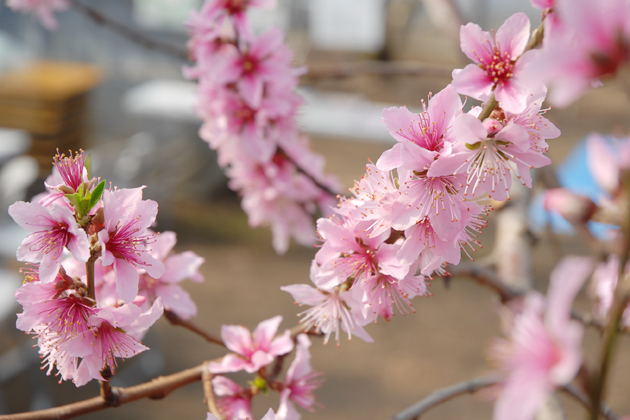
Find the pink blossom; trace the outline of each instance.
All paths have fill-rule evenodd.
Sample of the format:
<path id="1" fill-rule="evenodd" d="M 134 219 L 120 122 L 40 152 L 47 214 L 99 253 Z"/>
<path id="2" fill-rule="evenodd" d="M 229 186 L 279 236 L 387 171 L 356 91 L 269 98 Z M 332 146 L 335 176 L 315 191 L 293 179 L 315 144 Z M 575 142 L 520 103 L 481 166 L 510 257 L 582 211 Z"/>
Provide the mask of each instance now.
<path id="1" fill-rule="evenodd" d="M 136 267 L 145 269 L 149 275 L 158 279 L 164 272 L 164 264 L 153 257 L 146 245 L 154 240 L 154 235 L 147 230 L 155 220 L 157 213 L 157 203 L 151 200 L 142 200 L 142 188 L 111 191 L 106 190 L 103 195 L 104 223 L 104 229 L 97 233 L 102 251 L 102 262 L 103 266 L 113 265 L 116 276 L 116 291 L 120 298 L 126 302 L 132 302 L 138 293 L 139 274 Z"/>
<path id="2" fill-rule="evenodd" d="M 229 419 L 246 419 L 253 418 L 251 411 L 251 396 L 248 398 L 243 395 L 243 388 L 231 380 L 223 376 L 215 376 L 212 380 L 213 389 L 218 407 L 222 415 Z"/>
<path id="3" fill-rule="evenodd" d="M 88 322 L 93 334 L 92 340 L 79 339 L 75 337 L 67 342 L 64 348 L 70 355 L 82 358 L 73 379 L 76 386 L 82 386 L 93 379 L 104 380 L 101 374 L 102 369 L 109 368 L 113 373 L 117 365 L 116 358 L 129 358 L 149 349 L 134 338 L 143 334 L 163 314 L 163 307 L 159 298 L 154 303 L 150 310 L 143 313 L 139 307 L 133 304 L 127 304 L 117 308 L 109 306 L 99 309 L 89 317 Z"/>
<path id="4" fill-rule="evenodd" d="M 236 46 L 232 46 L 231 57 L 223 62 L 224 66 L 216 74 L 218 83 L 235 83 L 240 95 L 251 108 L 256 109 L 260 106 L 263 95 L 263 88 L 266 82 L 271 82 L 291 77 L 290 63 L 291 53 L 287 46 L 283 44 L 283 33 L 278 29 L 273 29 L 263 34 L 252 42 L 246 51 L 239 50 Z"/>
<path id="5" fill-rule="evenodd" d="M 69 6 L 68 0 L 7 0 L 7 6 L 15 11 L 30 12 L 35 13 L 41 24 L 48 30 L 56 30 L 58 23 L 53 14 L 53 11 L 59 11 L 67 9 Z"/>
<path id="6" fill-rule="evenodd" d="M 157 298 L 161 298 L 165 308 L 175 313 L 183 319 L 189 319 L 197 314 L 197 308 L 190 295 L 178 284 L 187 278 L 200 283 L 205 279 L 198 269 L 204 263 L 205 259 L 190 251 L 173 255 L 172 250 L 177 240 L 174 232 L 166 231 L 157 236 L 150 252 L 158 261 L 163 261 L 165 268 L 164 273 L 158 278 L 153 278 L 147 273 L 140 274 L 139 295 L 148 297 L 146 307 Z"/>
<path id="7" fill-rule="evenodd" d="M 493 92 L 501 108 L 513 113 L 519 113 L 524 111 L 526 97 L 530 88 L 523 80 L 523 69 L 530 58 L 529 54 L 523 54 L 529 37 L 530 27 L 530 21 L 525 13 L 516 13 L 507 19 L 494 35 L 484 31 L 477 25 L 472 23 L 462 26 L 460 34 L 461 50 L 476 64 L 470 64 L 463 69 L 457 69 L 453 71 L 453 86 L 457 92 L 485 102 L 489 100 Z"/>
<path id="8" fill-rule="evenodd" d="M 359 303 L 354 300 L 351 292 L 338 290 L 322 291 L 305 284 L 298 284 L 280 287 L 284 291 L 290 293 L 298 306 L 307 305 L 312 307 L 298 315 L 304 316 L 300 321 L 305 331 L 313 330 L 324 335 L 324 345 L 333 333 L 338 346 L 339 345 L 340 329 L 348 333 L 348 339 L 352 339 L 352 333 L 367 342 L 373 342 L 373 340 L 363 328 L 365 321 L 354 317 L 353 309 L 358 307 Z"/>
<path id="9" fill-rule="evenodd" d="M 221 335 L 226 347 L 233 352 L 225 355 L 220 363 L 212 362 L 209 368 L 212 373 L 236 372 L 242 370 L 253 373 L 272 362 L 278 356 L 290 352 L 293 348 L 293 342 L 290 337 L 290 331 L 286 330 L 282 336 L 274 338 L 278 328 L 282 320 L 282 316 L 276 316 L 259 324 L 253 333 L 243 326 L 237 325 L 222 325 Z"/>
<path id="10" fill-rule="evenodd" d="M 601 85 L 600 77 L 615 74 L 623 63 L 628 61 L 630 54 L 630 12 L 628 2 L 624 0 L 605 0 L 594 2 L 587 0 L 556 0 L 554 10 L 557 20 L 552 31 L 546 34 L 542 49 L 533 61 L 529 77 L 534 81 L 544 81 L 550 88 L 550 99 L 553 105 L 564 107 L 575 101 L 588 87 Z"/>
<path id="11" fill-rule="evenodd" d="M 580 257 L 567 257 L 561 261 L 552 273 L 546 303 L 544 297 L 536 292 L 531 292 L 526 296 L 522 313 L 516 315 L 509 333 L 509 340 L 498 340 L 493 344 L 492 355 L 498 363 L 500 369 L 506 373 L 507 377 L 495 404 L 494 419 L 527 420 L 533 419 L 539 407 L 555 389 L 568 383 L 576 376 L 582 361 L 581 343 L 583 334 L 583 325 L 571 319 L 571 310 L 574 299 L 591 271 L 592 263 L 591 259 Z"/>
<path id="12" fill-rule="evenodd" d="M 360 310 L 363 317 L 367 322 L 376 321 L 378 316 L 382 317 L 389 322 L 394 314 L 394 307 L 396 307 L 400 313 L 405 314 L 411 312 L 415 312 L 411 303 L 410 299 L 416 296 L 428 295 L 427 291 L 426 278 L 421 275 L 414 275 L 410 273 L 401 280 L 389 275 L 378 274 L 366 277 L 360 280 L 355 282 L 351 290 L 356 301 L 361 302 L 362 306 Z"/>
<path id="13" fill-rule="evenodd" d="M 246 14 L 247 9 L 251 7 L 270 8 L 275 7 L 276 0 L 207 0 L 202 9 L 201 14 L 203 19 L 213 23 L 219 28 L 226 17 L 233 19 L 234 23 L 240 34 L 246 37 L 251 37 L 251 31 Z"/>
<path id="14" fill-rule="evenodd" d="M 548 165 L 551 161 L 539 151 L 532 148 L 530 137 L 526 128 L 512 120 L 508 120 L 504 124 L 494 119 L 486 119 L 483 123 L 472 114 L 463 114 L 454 121 L 454 130 L 457 141 L 450 154 L 444 153 L 431 167 L 428 176 L 437 176 L 461 173 L 465 173 L 467 177 L 464 196 L 470 192 L 474 198 L 478 188 L 494 199 L 502 201 L 509 197 L 509 192 L 512 181 L 512 171 L 516 172 L 524 185 L 531 186 L 531 177 L 529 173 L 529 169 Z"/>
<path id="15" fill-rule="evenodd" d="M 306 334 L 301 334 L 297 336 L 297 345 L 295 358 L 288 369 L 284 379 L 284 388 L 281 392 L 280 399 L 280 405 L 276 413 L 276 420 L 299 420 L 301 416 L 294 406 L 294 402 L 310 411 L 314 411 L 314 406 L 316 402 L 313 391 L 321 386 L 323 381 L 320 377 L 321 373 L 313 371 L 310 362 L 311 356 L 309 350 L 311 343 Z"/>
<path id="16" fill-rule="evenodd" d="M 40 264 L 40 280 L 45 283 L 53 280 L 58 273 L 64 248 L 66 247 L 78 261 L 86 262 L 90 255 L 90 250 L 87 235 L 78 225 L 73 214 L 68 208 L 55 205 L 51 208 L 47 208 L 39 204 L 23 202 L 17 202 L 9 207 L 9 213 L 17 224 L 31 233 L 21 244 L 17 251 L 17 260 Z"/>

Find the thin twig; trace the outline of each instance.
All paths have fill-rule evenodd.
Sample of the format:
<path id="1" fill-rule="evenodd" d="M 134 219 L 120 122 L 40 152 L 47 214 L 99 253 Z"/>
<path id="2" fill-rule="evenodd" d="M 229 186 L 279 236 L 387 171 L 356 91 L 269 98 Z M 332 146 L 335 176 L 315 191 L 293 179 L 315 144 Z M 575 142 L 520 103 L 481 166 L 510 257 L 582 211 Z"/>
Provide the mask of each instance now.
<path id="1" fill-rule="evenodd" d="M 337 197 L 339 193 L 334 191 L 329 187 L 323 184 L 312 175 L 309 173 L 301 166 L 287 153 L 278 145 L 278 152 L 292 164 L 295 166 L 297 171 L 301 173 L 307 177 L 319 188 L 333 197 Z"/>
<path id="2" fill-rule="evenodd" d="M 502 282 L 498 277 L 494 270 L 488 267 L 481 266 L 473 262 L 465 262 L 465 261 L 455 266 L 449 266 L 448 269 L 452 277 L 467 277 L 471 278 L 480 284 L 488 287 L 496 292 L 497 292 L 503 304 L 515 298 L 523 295 L 525 291 L 519 291 L 512 288 Z"/>
<path id="3" fill-rule="evenodd" d="M 109 379 L 113 376 L 110 368 L 107 367 L 101 371 L 101 375 L 104 379 L 103 381 L 99 381 L 100 383 L 100 393 L 106 404 L 109 406 L 115 407 L 119 405 L 118 397 L 113 391 Z"/>
<path id="4" fill-rule="evenodd" d="M 171 375 L 156 378 L 148 382 L 138 385 L 126 388 L 112 387 L 111 392 L 116 396 L 117 406 L 130 402 L 144 398 L 157 399 L 161 399 L 165 397 L 174 390 L 202 379 L 202 373 L 206 367 L 206 363 Z M 43 410 L 23 413 L 4 415 L 0 415 L 0 420 L 39 420 L 66 419 L 108 408 L 113 407 L 113 405 L 108 404 L 102 396 L 98 396 L 93 398 L 62 406 Z"/>
<path id="5" fill-rule="evenodd" d="M 141 32 L 121 23 L 78 1 L 72 0 L 71 4 L 74 10 L 86 16 L 98 24 L 108 28 L 131 41 L 136 43 L 146 48 L 158 51 L 185 61 L 189 61 L 189 56 L 187 51 L 166 43 L 152 39 Z"/>
<path id="6" fill-rule="evenodd" d="M 561 388 L 562 391 L 571 396 L 580 403 L 588 410 L 591 410 L 591 405 L 588 397 L 576 386 L 572 384 L 568 384 Z M 608 420 L 618 420 L 619 418 L 605 402 L 602 402 L 600 408 L 600 413 Z"/>
<path id="7" fill-rule="evenodd" d="M 199 335 L 205 339 L 209 342 L 217 344 L 226 347 L 226 346 L 223 340 L 204 330 L 197 326 L 189 320 L 185 320 L 183 319 L 173 312 L 165 309 L 164 314 L 167 319 L 172 325 L 181 326 Z"/>
<path id="8" fill-rule="evenodd" d="M 496 384 L 500 382 L 501 378 L 497 376 L 488 376 L 475 378 L 444 388 L 434 391 L 428 396 L 417 403 L 393 416 L 391 420 L 413 420 L 417 419 L 424 413 L 430 409 L 457 396 L 475 392 L 479 390 Z"/>
<path id="9" fill-rule="evenodd" d="M 213 376 L 209 369 L 209 363 L 204 363 L 204 369 L 202 373 L 202 380 L 204 392 L 205 400 L 210 413 L 216 416 L 218 420 L 224 420 L 222 416 L 217 407 L 214 393 L 212 384 L 212 380 Z"/>

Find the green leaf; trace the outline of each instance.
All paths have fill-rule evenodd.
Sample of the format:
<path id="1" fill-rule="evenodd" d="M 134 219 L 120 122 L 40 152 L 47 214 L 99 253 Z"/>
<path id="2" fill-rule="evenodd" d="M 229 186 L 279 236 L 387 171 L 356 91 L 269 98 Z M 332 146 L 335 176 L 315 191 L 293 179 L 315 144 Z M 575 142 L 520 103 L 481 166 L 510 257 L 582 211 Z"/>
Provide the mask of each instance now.
<path id="1" fill-rule="evenodd" d="M 104 191 L 106 181 L 102 180 L 94 189 L 91 194 L 88 212 L 97 205 Z"/>
<path id="2" fill-rule="evenodd" d="M 65 196 L 71 203 L 75 209 L 76 213 L 76 217 L 79 219 L 82 218 L 85 213 L 82 210 L 82 201 L 80 193 L 74 193 L 72 194 L 65 194 Z"/>

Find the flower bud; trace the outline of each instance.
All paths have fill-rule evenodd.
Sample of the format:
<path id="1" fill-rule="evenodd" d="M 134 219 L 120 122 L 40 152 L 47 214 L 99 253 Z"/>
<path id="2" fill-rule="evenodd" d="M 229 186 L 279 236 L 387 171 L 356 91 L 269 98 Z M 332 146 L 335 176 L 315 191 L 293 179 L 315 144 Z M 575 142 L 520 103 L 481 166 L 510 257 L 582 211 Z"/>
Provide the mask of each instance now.
<path id="1" fill-rule="evenodd" d="M 563 188 L 549 189 L 545 192 L 544 199 L 544 206 L 547 211 L 553 211 L 559 214 L 572 224 L 583 224 L 590 220 L 597 209 L 597 206 L 589 197 L 577 194 Z"/>

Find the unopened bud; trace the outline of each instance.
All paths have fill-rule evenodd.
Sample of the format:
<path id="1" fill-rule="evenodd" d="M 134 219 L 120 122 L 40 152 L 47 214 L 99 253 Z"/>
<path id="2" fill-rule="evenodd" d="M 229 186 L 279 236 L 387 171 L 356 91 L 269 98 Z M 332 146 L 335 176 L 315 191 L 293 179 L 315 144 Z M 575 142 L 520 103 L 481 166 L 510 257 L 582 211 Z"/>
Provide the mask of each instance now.
<path id="1" fill-rule="evenodd" d="M 572 224 L 583 224 L 590 220 L 597 209 L 597 206 L 589 197 L 577 194 L 563 188 L 549 189 L 545 192 L 544 199 L 544 206 L 547 211 L 553 211 L 559 214 Z"/>

